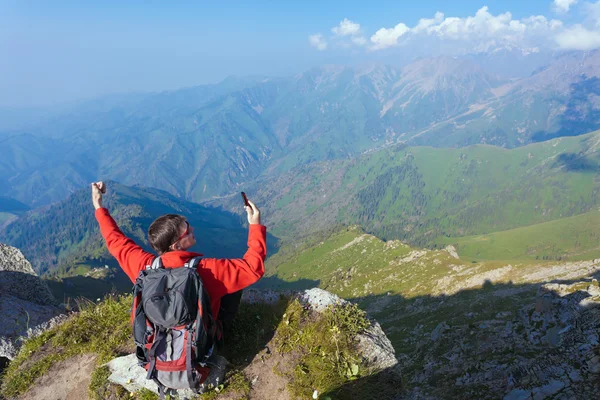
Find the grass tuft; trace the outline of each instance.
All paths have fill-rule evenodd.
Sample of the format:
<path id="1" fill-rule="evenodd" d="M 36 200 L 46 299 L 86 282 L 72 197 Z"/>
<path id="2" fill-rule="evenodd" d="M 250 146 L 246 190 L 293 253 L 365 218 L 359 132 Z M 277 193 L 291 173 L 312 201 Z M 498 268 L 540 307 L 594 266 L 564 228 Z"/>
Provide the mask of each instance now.
<path id="1" fill-rule="evenodd" d="M 321 314 L 306 309 L 297 301 L 293 301 L 289 306 L 280 323 L 277 330 L 276 343 L 278 351 L 282 353 L 290 353 L 298 355 L 299 359 L 296 368 L 290 373 L 276 371 L 288 376 L 290 382 L 288 386 L 292 394 L 299 398 L 310 398 L 316 389 L 319 393 L 325 393 L 333 391 L 349 381 L 357 379 L 367 372 L 366 365 L 363 364 L 356 347 L 356 334 L 362 332 L 370 325 L 364 312 L 358 309 L 356 305 L 350 304 L 331 306 Z"/>

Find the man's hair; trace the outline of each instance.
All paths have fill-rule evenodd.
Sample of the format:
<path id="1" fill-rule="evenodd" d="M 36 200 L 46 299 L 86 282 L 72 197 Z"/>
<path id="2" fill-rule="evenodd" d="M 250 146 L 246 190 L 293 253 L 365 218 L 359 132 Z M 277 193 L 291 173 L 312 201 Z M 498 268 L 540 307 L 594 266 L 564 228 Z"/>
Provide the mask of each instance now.
<path id="1" fill-rule="evenodd" d="M 172 214 L 167 214 L 156 219 L 150 226 L 148 232 L 148 239 L 151 246 L 159 255 L 169 251 L 171 246 L 180 236 L 181 225 L 186 221 L 186 218 L 180 215 Z"/>

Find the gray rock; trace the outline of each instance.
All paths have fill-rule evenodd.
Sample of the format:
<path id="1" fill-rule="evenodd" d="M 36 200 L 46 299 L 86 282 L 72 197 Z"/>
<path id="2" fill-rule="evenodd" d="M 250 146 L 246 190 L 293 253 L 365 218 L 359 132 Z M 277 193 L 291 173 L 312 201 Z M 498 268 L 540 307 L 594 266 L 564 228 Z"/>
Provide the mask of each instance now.
<path id="1" fill-rule="evenodd" d="M 444 250 L 451 256 L 456 259 L 460 259 L 455 247 L 451 245 L 447 245 Z"/>
<path id="2" fill-rule="evenodd" d="M 513 389 L 513 390 L 504 396 L 503 400 L 527 400 L 531 399 L 531 392 L 526 390 L 520 389 Z"/>
<path id="3" fill-rule="evenodd" d="M 434 329 L 431 334 L 431 340 L 435 342 L 435 341 L 439 340 L 439 339 L 445 331 L 449 329 L 449 326 L 445 323 L 447 322 L 442 322 L 437 325 Z"/>
<path id="4" fill-rule="evenodd" d="M 22 300 L 12 296 L 0 296 L 0 314 L 2 318 L 0 322 L 0 356 L 8 358 L 12 360 L 16 355 L 24 339 L 36 336 L 64 321 L 67 317 L 63 309 L 52 306 L 44 306 Z"/>
<path id="5" fill-rule="evenodd" d="M 333 294 L 324 290 L 317 288 L 313 288 L 299 293 L 298 298 L 300 302 L 311 307 L 313 309 L 320 312 L 325 310 L 328 306 L 332 305 L 345 303 L 345 301 Z"/>
<path id="6" fill-rule="evenodd" d="M 105 365 L 110 369 L 111 374 L 108 379 L 111 382 L 122 386 L 130 392 L 136 392 L 144 388 L 158 394 L 158 385 L 152 380 L 146 379 L 147 371 L 138 365 L 138 361 L 135 354 L 126 355 L 112 360 Z M 201 391 L 209 388 L 218 386 L 223 380 L 228 362 L 224 357 L 217 355 L 213 355 L 208 362 L 211 368 L 211 373 L 201 387 Z M 186 399 L 191 398 L 196 395 L 191 389 L 181 390 L 183 389 L 176 390 L 170 389 L 167 393 L 180 399 Z"/>
<path id="7" fill-rule="evenodd" d="M 56 303 L 47 285 L 37 276 L 30 263 L 23 255 L 19 249 L 0 243 L 0 293 L 3 295 L 11 295 L 20 299 L 30 302 L 43 305 L 53 305 Z"/>
<path id="8" fill-rule="evenodd" d="M 55 305 L 55 301 L 47 286 L 35 273 L 31 265 L 18 249 L 0 243 L 0 314 L 2 318 L 0 322 L 0 356 L 13 360 L 24 339 L 38 335 L 66 319 L 65 310 Z"/>
<path id="9" fill-rule="evenodd" d="M 398 362 L 395 356 L 395 351 L 391 343 L 377 322 L 373 321 L 371 326 L 365 333 L 358 335 L 358 351 L 366 362 L 369 367 L 381 370 L 396 366 Z"/>
<path id="10" fill-rule="evenodd" d="M 540 400 L 545 399 L 555 394 L 564 389 L 566 385 L 563 381 L 553 380 L 547 384 L 541 387 L 533 389 L 533 400 Z"/>

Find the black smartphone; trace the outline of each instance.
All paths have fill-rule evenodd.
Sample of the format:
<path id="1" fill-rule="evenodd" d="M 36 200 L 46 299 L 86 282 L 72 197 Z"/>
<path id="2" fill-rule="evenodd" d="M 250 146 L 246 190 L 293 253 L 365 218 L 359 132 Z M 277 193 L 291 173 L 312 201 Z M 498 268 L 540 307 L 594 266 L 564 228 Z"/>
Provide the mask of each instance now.
<path id="1" fill-rule="evenodd" d="M 245 206 L 251 207 L 249 203 L 246 195 L 245 192 L 241 192 L 242 197 L 244 201 Z"/>

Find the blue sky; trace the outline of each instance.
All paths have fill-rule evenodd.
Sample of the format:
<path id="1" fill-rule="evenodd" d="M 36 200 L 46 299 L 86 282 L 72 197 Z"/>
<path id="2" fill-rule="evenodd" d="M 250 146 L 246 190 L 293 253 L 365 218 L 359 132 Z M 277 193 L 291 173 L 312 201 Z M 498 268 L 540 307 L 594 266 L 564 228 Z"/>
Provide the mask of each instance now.
<path id="1" fill-rule="evenodd" d="M 586 50 L 600 46 L 599 19 L 589 19 L 596 3 L 579 0 L 477 1 L 473 0 L 457 2 L 435 1 L 244 1 L 217 2 L 195 1 L 0 1 L 0 106 L 43 105 L 118 92 L 166 90 L 218 81 L 230 75 L 292 75 L 313 66 L 330 63 L 391 62 L 415 55 L 425 47 L 445 52 L 463 52 L 488 50 L 494 46 L 513 46 L 538 49 L 571 48 L 584 44 Z M 533 28 L 532 16 L 546 18 L 541 25 L 537 19 Z M 430 23 L 418 25 L 421 18 L 431 19 Z M 499 26 L 491 32 L 484 26 Z M 485 12 L 476 13 L 487 5 Z"/>

